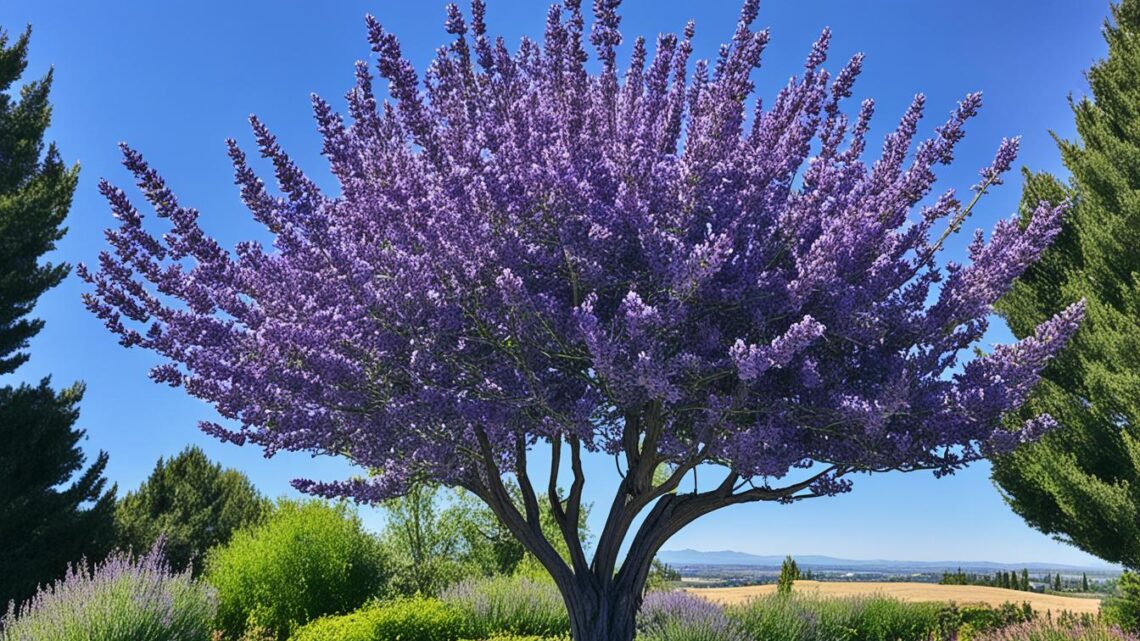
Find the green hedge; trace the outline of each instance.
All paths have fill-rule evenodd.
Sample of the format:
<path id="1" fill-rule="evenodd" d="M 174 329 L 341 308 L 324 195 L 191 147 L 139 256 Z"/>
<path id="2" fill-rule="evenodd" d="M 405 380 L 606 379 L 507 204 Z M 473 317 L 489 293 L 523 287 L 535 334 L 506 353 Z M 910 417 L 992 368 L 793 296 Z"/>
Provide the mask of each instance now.
<path id="1" fill-rule="evenodd" d="M 470 627 L 460 611 L 437 600 L 424 598 L 409 598 L 383 602 L 378 602 L 346 615 L 324 617 L 302 627 L 291 637 L 291 641 L 454 641 L 469 637 Z"/>

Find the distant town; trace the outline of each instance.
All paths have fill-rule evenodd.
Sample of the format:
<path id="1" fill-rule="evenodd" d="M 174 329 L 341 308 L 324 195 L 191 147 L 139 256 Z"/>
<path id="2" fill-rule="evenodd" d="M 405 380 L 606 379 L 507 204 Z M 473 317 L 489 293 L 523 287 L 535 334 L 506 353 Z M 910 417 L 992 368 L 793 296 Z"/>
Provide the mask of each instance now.
<path id="1" fill-rule="evenodd" d="M 1004 563 L 981 561 L 930 561 L 856 560 L 814 555 L 794 556 L 804 579 L 828 582 L 907 582 L 967 585 L 984 585 L 1037 592 L 1100 593 L 1111 592 L 1122 570 L 1110 565 L 1082 566 L 1042 562 Z M 684 584 L 706 587 L 727 587 L 770 584 L 777 582 L 784 556 L 755 555 L 736 551 L 702 551 L 687 549 L 683 550 L 663 550 L 657 557 L 670 568 Z"/>

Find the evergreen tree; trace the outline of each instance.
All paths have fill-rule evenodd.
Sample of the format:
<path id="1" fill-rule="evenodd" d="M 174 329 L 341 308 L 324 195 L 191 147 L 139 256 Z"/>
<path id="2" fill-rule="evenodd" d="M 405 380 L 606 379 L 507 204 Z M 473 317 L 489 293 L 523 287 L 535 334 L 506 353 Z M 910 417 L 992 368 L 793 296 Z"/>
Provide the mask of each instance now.
<path id="1" fill-rule="evenodd" d="M 107 490 L 102 475 L 108 459 L 102 451 L 84 472 L 85 457 L 78 445 L 85 432 L 74 427 L 84 386 L 76 384 L 57 393 L 46 378 L 37 384 L 0 387 L 0 500 L 0 611 L 9 601 L 27 598 L 38 584 L 55 580 L 71 562 L 101 560 L 113 542 L 114 487 Z M 28 317 L 40 295 L 61 282 L 71 267 L 40 262 L 66 231 L 62 226 L 78 179 L 78 167 L 66 167 L 54 145 L 44 145 L 43 137 L 50 120 L 49 96 L 52 73 L 21 88 L 17 97 L 9 91 L 25 70 L 30 28 L 12 43 L 0 28 L 0 374 L 10 374 L 28 359 L 27 343 L 43 327 L 43 320 Z"/>
<path id="2" fill-rule="evenodd" d="M 1062 583 L 1061 576 L 1058 572 L 1058 574 L 1054 575 L 1054 580 L 1053 587 L 1055 591 L 1062 591 Z"/>
<path id="3" fill-rule="evenodd" d="M 1083 573 L 1082 576 L 1081 590 L 1086 593 L 1090 591 L 1090 587 L 1088 578 L 1087 573 Z"/>
<path id="4" fill-rule="evenodd" d="M 1038 321 L 1082 297 L 1088 302 L 1085 320 L 1071 345 L 1047 366 L 1030 402 L 1022 410 L 1025 416 L 1048 412 L 1063 426 L 1038 442 L 996 460 L 992 477 L 1013 509 L 1035 528 L 1104 559 L 1134 568 L 1140 567 L 1140 277 L 1140 81 L 1140 0 L 1125 0 L 1113 9 L 1114 22 L 1104 27 L 1109 56 L 1093 65 L 1087 75 L 1093 96 L 1072 103 L 1080 142 L 1058 141 L 1062 158 L 1073 177 L 1067 185 L 1051 175 L 1026 173 L 1021 216 L 1026 222 L 1039 201 L 1073 200 L 1061 233 L 1039 262 L 1029 268 L 996 308 L 1017 336 L 1027 336 Z"/>
<path id="5" fill-rule="evenodd" d="M 1027 568 L 1023 568 L 1021 575 L 1021 579 L 1019 589 L 1023 591 L 1029 591 L 1029 577 Z"/>
<path id="6" fill-rule="evenodd" d="M 794 559 L 790 555 L 785 558 L 782 564 L 777 586 L 777 592 L 780 594 L 791 594 L 793 583 L 800 578 L 798 567 Z"/>
<path id="7" fill-rule="evenodd" d="M 119 500 L 116 510 L 116 521 L 119 546 L 139 553 L 149 550 L 159 537 L 163 536 L 165 552 L 172 568 L 179 571 L 191 566 L 195 576 L 202 571 L 206 552 L 214 546 L 228 542 L 234 531 L 256 524 L 268 510 L 269 502 L 259 494 L 245 475 L 233 469 L 225 469 L 209 460 L 201 449 L 191 446 L 169 461 L 160 458 L 149 478 L 137 489 Z"/>

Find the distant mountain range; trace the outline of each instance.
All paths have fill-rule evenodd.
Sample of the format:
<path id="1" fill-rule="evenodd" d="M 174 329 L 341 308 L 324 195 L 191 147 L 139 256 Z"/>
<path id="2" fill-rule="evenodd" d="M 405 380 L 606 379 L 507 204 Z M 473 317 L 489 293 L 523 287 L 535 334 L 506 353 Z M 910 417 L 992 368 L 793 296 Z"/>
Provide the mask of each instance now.
<path id="1" fill-rule="evenodd" d="M 1030 571 L 1071 571 L 1114 572 L 1119 569 L 1111 565 L 1087 566 L 1039 562 L 1017 563 L 1003 563 L 984 561 L 907 561 L 885 560 L 855 560 L 816 555 L 794 555 L 798 566 L 805 568 L 858 571 L 905 571 L 928 572 L 952 571 L 960 568 L 965 571 L 987 572 L 1020 570 L 1024 567 Z M 671 566 L 699 565 L 708 566 L 745 566 L 761 568 L 778 568 L 784 559 L 784 555 L 757 555 L 730 550 L 718 551 L 682 550 L 661 550 L 657 557 Z"/>

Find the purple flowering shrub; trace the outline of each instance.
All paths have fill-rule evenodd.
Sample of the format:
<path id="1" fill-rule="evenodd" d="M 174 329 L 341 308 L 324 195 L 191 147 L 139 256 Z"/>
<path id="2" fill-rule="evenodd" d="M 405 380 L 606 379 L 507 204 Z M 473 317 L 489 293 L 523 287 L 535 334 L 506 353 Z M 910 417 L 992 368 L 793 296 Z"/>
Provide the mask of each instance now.
<path id="1" fill-rule="evenodd" d="M 769 641 L 930 641 L 938 637 L 941 603 L 911 603 L 880 596 L 864 597 L 830 598 L 794 592 L 787 594 L 774 594 L 753 599 L 744 604 L 728 607 L 727 614 L 748 634 L 748 638 Z"/>
<path id="2" fill-rule="evenodd" d="M 445 25 L 451 38 L 422 76 L 402 54 L 399 40 L 369 15 L 366 33 L 389 97 L 377 96 L 369 63 L 358 62 L 346 117 L 314 95 L 314 113 L 337 190 L 326 194 L 289 158 L 264 122 L 251 119 L 258 150 L 275 167 L 276 192 L 256 175 L 236 141 L 228 145 L 242 199 L 273 240 L 222 248 L 136 151 L 124 146 L 125 165 L 167 229 L 152 230 L 126 192 L 104 181 L 100 186 L 119 222 L 96 266 L 77 270 L 91 286 L 84 302 L 126 346 L 148 349 L 163 359 L 150 376 L 211 403 L 228 423 L 203 423 L 205 431 L 236 443 L 346 457 L 376 474 L 344 480 L 296 480 L 302 492 L 373 502 L 404 493 L 422 479 L 466 488 L 485 502 L 552 576 L 566 600 L 576 638 L 629 639 L 651 559 L 672 533 L 717 508 L 754 501 L 792 501 L 847 492 L 858 473 L 929 470 L 941 475 L 1039 436 L 1057 423 L 1046 415 L 1010 430 L 1001 418 L 1023 403 L 1046 362 L 1073 334 L 1084 312 L 1077 303 L 1024 339 L 972 359 L 995 302 L 1056 236 L 1065 207 L 1041 205 L 1024 228 L 1013 218 L 973 237 L 965 264 L 940 262 L 940 250 L 1014 161 L 1018 140 L 1004 140 L 965 204 L 952 188 L 935 193 L 937 169 L 949 163 L 982 99 L 968 94 L 926 140 L 918 132 L 927 101 L 919 94 L 875 152 L 868 137 L 875 102 L 847 107 L 864 58 L 827 70 L 829 31 L 812 46 L 802 70 L 770 100 L 754 99 L 754 76 L 769 34 L 754 27 L 759 1 L 745 0 L 734 34 L 712 61 L 690 61 L 696 27 L 634 43 L 628 68 L 618 69 L 619 0 L 595 0 L 589 29 L 579 0 L 551 7 L 541 43 L 525 37 L 515 52 L 488 33 L 483 0 L 473 0 L 469 17 L 450 4 Z M 578 539 L 586 451 L 615 456 L 622 477 L 590 559 Z M 538 445 L 551 449 L 550 479 L 572 469 L 567 491 L 531 481 L 527 453 Z M 547 501 L 570 553 L 564 559 L 542 530 L 538 501 Z M 677 489 L 702 464 L 722 467 L 691 492 Z M 507 488 L 512 480 L 521 490 L 521 507 Z"/>
<path id="3" fill-rule="evenodd" d="M 569 622 L 566 609 L 557 588 L 550 581 L 538 581 L 525 577 L 498 576 L 484 579 L 470 579 L 450 587 L 441 594 L 441 600 L 463 613 L 465 620 L 469 622 L 472 630 L 480 634 L 505 633 L 520 635 L 554 636 L 568 634 Z"/>
<path id="4" fill-rule="evenodd" d="M 637 617 L 638 640 L 647 641 L 751 641 L 738 623 L 728 617 L 722 607 L 700 597 L 681 591 L 657 591 L 647 594 Z"/>
<path id="5" fill-rule="evenodd" d="M 90 571 L 82 564 L 74 565 L 64 578 L 51 585 L 43 587 L 29 601 L 18 607 L 12 604 L 0 623 L 0 641 L 209 641 L 216 604 L 215 591 L 207 585 L 192 578 L 190 572 L 171 573 L 159 546 L 145 555 L 134 559 L 124 552 L 116 553 Z"/>
<path id="6" fill-rule="evenodd" d="M 1034 621 L 1003 627 L 974 636 L 973 641 L 1140 641 L 1140 636 L 1124 631 L 1119 628 L 1098 623 L 1080 624 L 1069 624 L 1040 619 Z"/>

